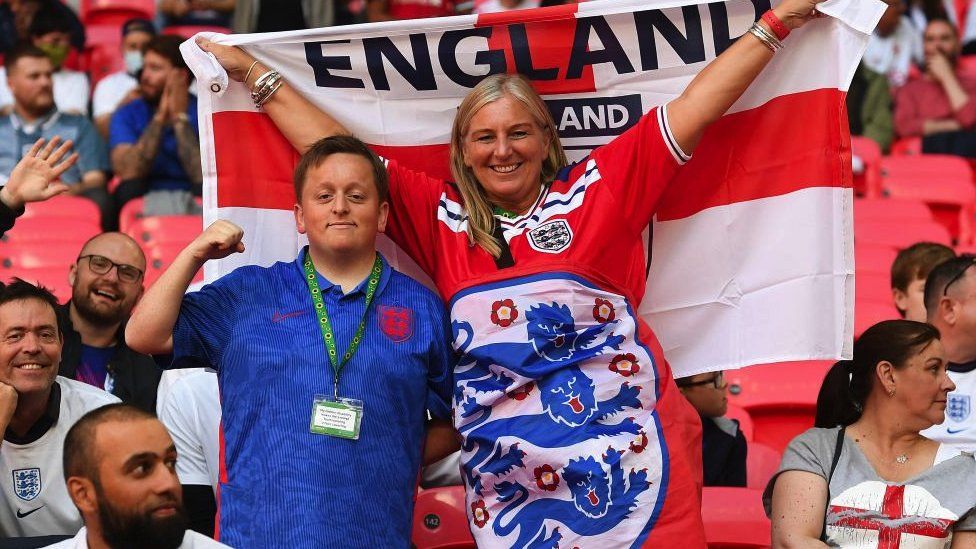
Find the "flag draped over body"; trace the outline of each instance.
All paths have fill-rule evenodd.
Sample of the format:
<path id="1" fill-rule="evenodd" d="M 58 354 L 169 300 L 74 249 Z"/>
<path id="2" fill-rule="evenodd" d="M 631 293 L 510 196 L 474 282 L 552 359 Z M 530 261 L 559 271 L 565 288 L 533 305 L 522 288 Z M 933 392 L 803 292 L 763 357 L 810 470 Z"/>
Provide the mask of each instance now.
<path id="1" fill-rule="evenodd" d="M 639 311 L 654 329 L 677 376 L 759 363 L 850 356 L 852 334 L 853 272 L 851 158 L 844 99 L 846 89 L 884 5 L 876 0 L 828 0 L 818 8 L 831 17 L 796 31 L 744 96 L 708 131 L 691 160 L 669 186 L 647 234 L 647 290 Z M 463 96 L 486 74 L 517 71 L 529 78 L 548 104 L 570 159 L 578 159 L 633 126 L 643 113 L 676 97 L 705 65 L 743 33 L 770 5 L 769 0 L 612 0 L 536 10 L 253 35 L 211 36 L 217 43 L 238 45 L 280 73 L 291 85 L 383 155 L 416 170 L 449 179 L 448 144 L 452 119 Z M 245 86 L 228 78 L 214 59 L 188 40 L 182 50 L 197 79 L 204 180 L 205 224 L 224 218 L 244 227 L 247 251 L 207 265 L 206 278 L 211 281 L 241 265 L 293 260 L 305 238 L 295 232 L 291 175 L 298 156 L 267 116 L 253 106 Z M 387 257 L 409 274 L 425 279 L 409 258 L 387 241 L 381 244 Z"/>

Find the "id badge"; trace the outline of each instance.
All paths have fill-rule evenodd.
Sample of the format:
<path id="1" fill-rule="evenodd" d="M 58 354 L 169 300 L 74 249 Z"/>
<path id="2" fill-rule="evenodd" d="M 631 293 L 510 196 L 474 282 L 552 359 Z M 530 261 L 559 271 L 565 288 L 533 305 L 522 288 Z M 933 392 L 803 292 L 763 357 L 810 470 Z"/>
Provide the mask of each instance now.
<path id="1" fill-rule="evenodd" d="M 335 399 L 326 395 L 317 394 L 314 398 L 310 425 L 310 429 L 312 433 L 354 440 L 358 440 L 360 433 L 360 428 L 363 411 L 363 404 L 361 400 L 342 398 Z"/>

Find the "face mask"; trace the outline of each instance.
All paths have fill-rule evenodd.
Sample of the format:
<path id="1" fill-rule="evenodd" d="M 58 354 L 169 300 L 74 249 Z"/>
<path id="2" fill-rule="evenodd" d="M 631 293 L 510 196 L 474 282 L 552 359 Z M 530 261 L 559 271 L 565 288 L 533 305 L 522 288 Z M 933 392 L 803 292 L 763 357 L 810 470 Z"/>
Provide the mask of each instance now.
<path id="1" fill-rule="evenodd" d="M 69 45 L 60 45 L 42 44 L 37 47 L 43 51 L 52 63 L 55 68 L 59 69 L 69 53 Z"/>
<path id="2" fill-rule="evenodd" d="M 143 57 L 141 52 L 136 50 L 132 51 L 128 51 L 124 52 L 124 62 L 127 73 L 133 76 L 141 70 L 143 62 Z"/>

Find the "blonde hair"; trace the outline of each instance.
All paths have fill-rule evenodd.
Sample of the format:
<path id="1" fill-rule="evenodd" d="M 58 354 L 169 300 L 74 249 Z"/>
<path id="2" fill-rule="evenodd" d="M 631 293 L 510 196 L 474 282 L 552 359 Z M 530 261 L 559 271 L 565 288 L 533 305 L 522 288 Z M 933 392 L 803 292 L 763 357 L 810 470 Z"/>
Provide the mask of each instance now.
<path id="1" fill-rule="evenodd" d="M 540 185 L 551 182 L 561 168 L 567 165 L 568 161 L 556 130 L 555 124 L 547 107 L 542 99 L 525 78 L 516 74 L 495 74 L 484 79 L 472 89 L 460 104 L 454 120 L 450 148 L 452 176 L 460 191 L 468 218 L 468 238 L 470 244 L 479 246 L 496 258 L 501 255 L 501 248 L 492 235 L 495 225 L 493 207 L 473 172 L 464 162 L 464 140 L 472 118 L 481 108 L 507 95 L 521 102 L 549 140 L 549 151 L 543 163 L 540 175 Z"/>

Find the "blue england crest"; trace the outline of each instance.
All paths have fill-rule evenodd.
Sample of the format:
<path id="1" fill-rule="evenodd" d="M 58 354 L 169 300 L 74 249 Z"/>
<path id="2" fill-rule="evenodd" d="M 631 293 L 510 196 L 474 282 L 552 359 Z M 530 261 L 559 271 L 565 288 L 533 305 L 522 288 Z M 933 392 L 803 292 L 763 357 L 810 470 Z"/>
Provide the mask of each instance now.
<path id="1" fill-rule="evenodd" d="M 26 501 L 30 501 L 36 498 L 41 492 L 41 476 L 39 468 L 29 468 L 27 469 L 17 469 L 12 471 L 14 491 L 18 498 Z"/>
<path id="2" fill-rule="evenodd" d="M 970 416 L 971 410 L 970 397 L 969 395 L 950 393 L 948 397 L 946 413 L 949 418 L 955 422 L 963 422 Z"/>

